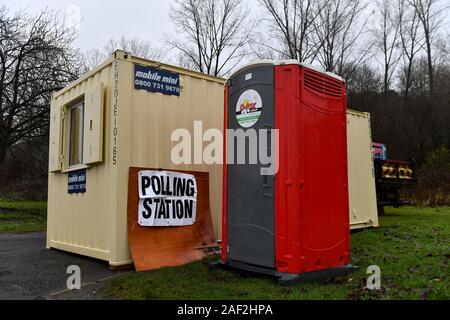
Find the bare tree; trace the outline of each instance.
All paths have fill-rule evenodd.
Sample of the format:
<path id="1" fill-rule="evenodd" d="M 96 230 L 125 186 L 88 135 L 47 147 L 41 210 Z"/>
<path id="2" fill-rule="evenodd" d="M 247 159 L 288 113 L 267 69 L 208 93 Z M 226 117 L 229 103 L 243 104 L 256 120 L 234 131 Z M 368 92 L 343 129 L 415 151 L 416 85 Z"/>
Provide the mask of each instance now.
<path id="1" fill-rule="evenodd" d="M 71 47 L 74 37 L 74 33 L 59 23 L 57 17 L 50 12 L 44 11 L 36 16 L 29 16 L 22 12 L 11 15 L 5 7 L 0 7 L 0 175 L 3 171 L 6 155 L 12 146 L 28 141 L 34 141 L 39 138 L 48 135 L 49 107 L 52 93 L 66 85 L 77 77 L 76 53 Z"/>
<path id="2" fill-rule="evenodd" d="M 282 57 L 312 63 L 315 59 L 321 46 L 314 34 L 314 22 L 319 14 L 324 8 L 328 4 L 329 0 L 259 0 L 263 8 L 269 16 L 269 21 L 268 28 L 271 38 L 276 41 L 276 45 L 272 45 L 267 42 L 258 42 L 261 46 L 270 48 L 274 52 L 278 54 Z"/>
<path id="3" fill-rule="evenodd" d="M 373 68 L 366 64 L 359 65 L 346 81 L 347 89 L 350 94 L 354 93 L 363 95 L 370 93 L 378 93 L 382 85 L 382 81 L 377 71 Z"/>
<path id="4" fill-rule="evenodd" d="M 441 13 L 447 8 L 445 7 L 440 7 L 440 0 L 408 0 L 408 3 L 413 6 L 422 27 L 425 41 L 425 47 L 427 55 L 428 72 L 429 82 L 429 86 L 430 96 L 433 97 L 434 91 L 434 79 L 433 56 L 432 48 L 434 39 L 437 35 L 442 24 L 443 20 Z"/>
<path id="5" fill-rule="evenodd" d="M 407 5 L 406 0 L 398 0 L 398 11 L 399 29 L 401 42 L 403 66 L 400 77 L 401 79 L 401 85 L 404 99 L 406 100 L 409 94 L 413 81 L 413 66 L 417 55 L 423 48 L 423 34 L 420 30 L 420 22 L 417 16 L 416 10 L 412 7 Z"/>
<path id="6" fill-rule="evenodd" d="M 363 7 L 361 0 L 329 0 L 324 8 L 319 13 L 317 17 L 314 21 L 314 28 L 320 45 L 320 49 L 317 58 L 319 62 L 326 71 L 337 73 L 345 78 L 349 77 L 356 67 L 362 63 L 368 58 L 372 45 L 361 43 L 361 37 L 365 31 L 365 22 L 359 21 Z"/>
<path id="7" fill-rule="evenodd" d="M 82 54 L 82 72 L 88 72 L 110 57 L 113 52 L 120 49 L 130 53 L 133 55 L 148 59 L 160 61 L 165 60 L 164 52 L 162 49 L 154 47 L 152 43 L 149 41 L 142 40 L 138 38 L 133 38 L 129 39 L 123 36 L 118 39 L 110 39 L 102 48 L 98 49 L 98 48 L 90 50 Z"/>
<path id="8" fill-rule="evenodd" d="M 382 64 L 383 70 L 383 92 L 387 93 L 391 86 L 393 77 L 397 66 L 401 58 L 401 51 L 397 50 L 400 46 L 400 25 L 396 9 L 391 0 L 382 0 L 377 3 L 379 12 L 379 23 L 373 33 L 375 38 L 375 42 L 378 49 L 382 54 L 383 60 Z"/>
<path id="9" fill-rule="evenodd" d="M 249 10 L 244 4 L 242 0 L 177 0 L 171 9 L 171 17 L 176 25 L 180 37 L 167 38 L 168 44 L 180 54 L 180 60 L 181 64 L 207 74 L 218 76 L 222 76 L 227 74 L 240 63 L 242 58 L 249 53 L 245 48 L 255 24 L 250 17 Z"/>
<path id="10" fill-rule="evenodd" d="M 289 56 L 285 53 L 288 51 L 282 49 L 285 47 L 281 44 L 282 48 L 278 47 L 278 44 L 274 44 L 273 41 L 274 39 L 270 36 L 268 36 L 268 33 L 263 29 L 254 31 L 249 40 L 249 46 L 251 54 L 254 58 L 262 60 L 267 59 L 272 60 L 281 59 L 285 59 Z"/>
<path id="11" fill-rule="evenodd" d="M 96 48 L 97 49 L 91 49 L 87 51 L 80 54 L 80 73 L 86 73 L 92 70 L 99 65 L 108 58 L 109 55 L 104 52 L 104 50 Z"/>

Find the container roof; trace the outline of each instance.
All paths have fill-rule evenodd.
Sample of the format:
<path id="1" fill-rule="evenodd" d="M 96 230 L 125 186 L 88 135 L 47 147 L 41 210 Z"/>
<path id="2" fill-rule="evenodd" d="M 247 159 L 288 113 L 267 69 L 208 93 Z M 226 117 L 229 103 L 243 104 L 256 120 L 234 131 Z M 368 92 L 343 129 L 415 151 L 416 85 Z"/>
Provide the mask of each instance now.
<path id="1" fill-rule="evenodd" d="M 156 67 L 166 70 L 175 72 L 181 74 L 203 79 L 220 83 L 225 84 L 226 79 L 210 75 L 200 72 L 177 66 L 163 63 L 148 59 L 137 57 L 138 56 L 129 55 L 132 62 L 145 65 Z"/>
<path id="2" fill-rule="evenodd" d="M 368 112 L 359 111 L 349 108 L 348 106 L 347 109 L 346 108 L 348 114 L 350 113 L 356 116 L 366 117 L 370 117 L 372 115 Z"/>
<path id="3" fill-rule="evenodd" d="M 176 66 L 138 57 L 124 51 L 120 50 L 115 50 L 109 58 L 95 68 L 84 74 L 76 80 L 68 85 L 64 88 L 54 94 L 54 97 L 58 97 L 67 91 L 83 82 L 113 63 L 115 59 L 120 59 L 129 61 L 133 63 L 141 64 L 146 66 L 155 67 L 170 71 L 184 75 L 216 82 L 218 83 L 225 84 L 226 79 L 209 75 L 196 71 Z"/>

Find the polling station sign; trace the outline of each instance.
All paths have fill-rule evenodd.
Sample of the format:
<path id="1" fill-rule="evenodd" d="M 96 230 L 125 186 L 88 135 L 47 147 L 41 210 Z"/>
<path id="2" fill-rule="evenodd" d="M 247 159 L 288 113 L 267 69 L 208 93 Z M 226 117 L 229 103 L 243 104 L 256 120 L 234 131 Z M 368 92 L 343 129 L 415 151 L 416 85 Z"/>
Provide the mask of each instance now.
<path id="1" fill-rule="evenodd" d="M 150 67 L 135 64 L 135 89 L 140 90 L 146 90 L 152 92 L 159 92 L 167 95 L 171 95 L 180 96 L 180 79 L 179 74 L 168 71 Z"/>
<path id="2" fill-rule="evenodd" d="M 164 171 L 140 171 L 138 175 L 139 204 L 138 209 L 138 221 L 139 225 L 147 227 L 189 226 L 194 224 L 196 220 L 197 200 L 197 185 L 195 177 L 193 175 L 176 172 Z"/>

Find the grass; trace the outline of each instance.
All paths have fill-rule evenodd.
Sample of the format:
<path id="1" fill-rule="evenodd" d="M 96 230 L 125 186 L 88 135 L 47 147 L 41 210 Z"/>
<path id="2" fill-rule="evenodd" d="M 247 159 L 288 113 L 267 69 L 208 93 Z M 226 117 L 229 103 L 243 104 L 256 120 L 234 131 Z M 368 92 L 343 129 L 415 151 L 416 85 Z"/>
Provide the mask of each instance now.
<path id="1" fill-rule="evenodd" d="M 344 278 L 329 280 L 321 283 L 301 284 L 288 288 L 278 286 L 273 278 L 232 270 L 226 270 L 210 265 L 217 257 L 195 262 L 181 267 L 161 269 L 144 273 L 133 273 L 111 280 L 103 291 L 107 297 L 123 299 L 214 299 L 218 300 L 237 299 L 450 299 L 450 207 L 424 208 L 407 207 L 400 209 L 387 208 L 385 216 L 380 217 L 381 228 L 351 233 L 351 248 L 352 263 L 361 268 L 357 272 Z M 17 201 L 0 199 L 0 232 L 29 232 L 46 230 L 46 201 Z M 381 269 L 382 289 L 375 291 L 365 290 L 366 270 L 369 265 L 378 265 Z"/>
<path id="2" fill-rule="evenodd" d="M 361 268 L 357 272 L 344 278 L 330 280 L 320 283 L 301 284 L 288 288 L 277 285 L 273 278 L 232 270 L 226 270 L 210 265 L 211 258 L 174 268 L 168 268 L 142 273 L 134 273 L 110 280 L 103 292 L 106 297 L 124 299 L 208 299 L 221 300 L 238 299 L 403 299 L 450 299 L 449 269 L 450 249 L 450 208 L 419 208 L 408 207 L 400 209 L 386 209 L 386 215 L 381 217 L 381 228 L 351 233 L 352 263 Z M 367 266 L 378 265 L 381 269 L 381 290 L 371 291 L 365 289 Z"/>
<path id="3" fill-rule="evenodd" d="M 47 220 L 46 216 L 47 210 L 47 203 L 44 201 L 24 201 L 0 199 L 0 232 L 29 232 L 42 231 L 46 229 L 46 224 Z"/>

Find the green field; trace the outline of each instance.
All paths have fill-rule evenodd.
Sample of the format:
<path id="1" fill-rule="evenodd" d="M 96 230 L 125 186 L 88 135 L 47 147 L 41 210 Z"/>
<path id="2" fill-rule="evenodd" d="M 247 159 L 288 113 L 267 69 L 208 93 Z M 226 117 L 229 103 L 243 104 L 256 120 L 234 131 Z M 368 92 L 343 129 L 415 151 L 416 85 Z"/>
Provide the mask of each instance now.
<path id="1" fill-rule="evenodd" d="M 209 264 L 216 259 L 208 259 L 180 267 L 162 269 L 144 273 L 133 273 L 111 280 L 102 293 L 107 297 L 119 299 L 214 299 L 219 300 L 238 299 L 450 299 L 450 276 L 449 272 L 450 246 L 450 208 L 432 208 L 428 209 L 408 207 L 400 209 L 386 209 L 386 215 L 381 217 L 381 228 L 351 233 L 352 263 L 361 268 L 357 272 L 344 278 L 329 280 L 321 283 L 301 284 L 288 288 L 279 286 L 272 278 L 237 271 L 225 270 Z M 365 288 L 367 266 L 378 265 L 381 269 L 381 290 L 371 292 Z"/>
<path id="2" fill-rule="evenodd" d="M 44 231 L 46 228 L 47 217 L 46 219 L 47 207 L 47 203 L 44 201 L 20 201 L 0 199 L 0 232 L 25 232 Z"/>

